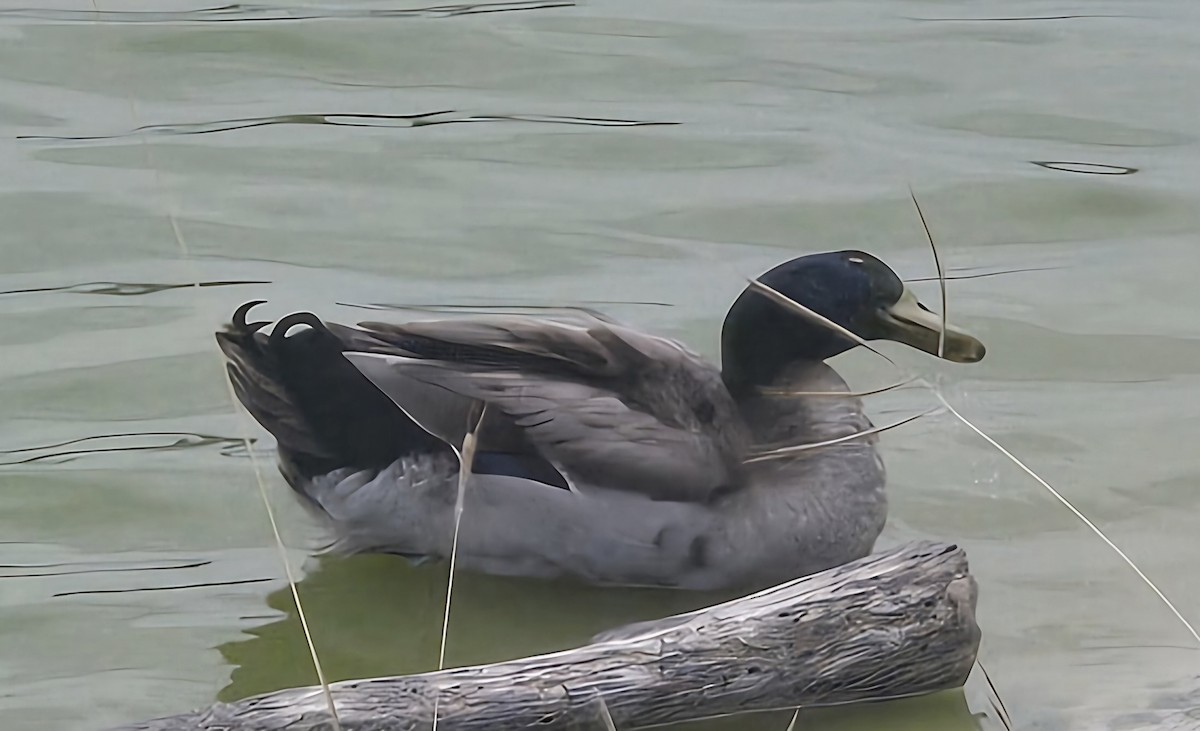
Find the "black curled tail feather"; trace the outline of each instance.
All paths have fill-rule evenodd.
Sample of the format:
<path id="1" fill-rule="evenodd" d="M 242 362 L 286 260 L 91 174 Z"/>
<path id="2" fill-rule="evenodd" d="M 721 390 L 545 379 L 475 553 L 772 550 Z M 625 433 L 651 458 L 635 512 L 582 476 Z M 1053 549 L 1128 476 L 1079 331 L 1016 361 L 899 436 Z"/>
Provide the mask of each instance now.
<path id="1" fill-rule="evenodd" d="M 309 425 L 307 417 L 288 393 L 277 355 L 271 347 L 269 336 L 258 332 L 270 322 L 264 321 L 247 323 L 246 318 L 249 310 L 264 301 L 252 301 L 243 305 L 234 313 L 231 323 L 216 333 L 217 342 L 227 361 L 226 367 L 235 395 L 251 415 L 276 438 L 281 454 L 300 456 L 303 461 L 320 461 L 334 458 L 332 451 L 325 447 Z"/>
<path id="2" fill-rule="evenodd" d="M 281 458 L 289 466 L 285 471 L 294 487 L 299 487 L 293 478 L 318 476 L 339 468 L 380 469 L 406 454 L 445 450 L 446 446 L 415 424 L 342 355 L 346 345 L 312 313 L 294 313 L 278 321 L 269 336 L 260 332 L 267 322 L 246 322 L 247 313 L 259 302 L 250 302 L 237 309 L 230 324 L 216 334 L 236 396 L 256 420 L 276 438 Z M 308 327 L 292 334 L 288 332 L 300 324 Z"/>

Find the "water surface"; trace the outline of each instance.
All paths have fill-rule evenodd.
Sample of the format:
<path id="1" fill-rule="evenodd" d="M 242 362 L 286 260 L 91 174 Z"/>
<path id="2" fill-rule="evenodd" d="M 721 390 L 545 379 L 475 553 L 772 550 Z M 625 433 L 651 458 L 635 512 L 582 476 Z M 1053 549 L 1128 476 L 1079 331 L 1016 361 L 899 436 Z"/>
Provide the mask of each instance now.
<path id="1" fill-rule="evenodd" d="M 268 298 L 273 316 L 301 307 L 335 319 L 377 317 L 350 304 L 594 302 L 613 315 L 715 353 L 720 318 L 746 277 L 802 252 L 858 246 L 881 255 L 906 278 L 930 277 L 934 267 L 907 190 L 916 190 L 951 271 L 950 315 L 989 343 L 987 361 L 963 368 L 890 347 L 904 368 L 936 378 L 950 400 L 1081 506 L 1200 624 L 1194 566 L 1200 429 L 1200 328 L 1195 313 L 1200 152 L 1193 110 L 1200 108 L 1200 6 L 1178 0 L 1040 1 L 794 0 L 526 3 L 429 7 L 392 1 L 216 8 L 174 1 L 65 0 L 0 9 L 0 255 L 0 409 L 0 713 L 9 729 L 84 731 L 315 680 L 242 436 L 254 437 L 258 469 L 279 515 L 326 670 L 335 678 L 414 672 L 435 667 L 445 572 L 379 557 L 318 561 L 308 557 L 316 536 L 272 467 L 267 436 L 232 406 L 211 332 L 245 299 Z M 884 438 L 893 511 L 881 546 L 921 537 L 960 542 L 981 585 L 982 659 L 1018 725 L 1025 728 L 1148 728 L 1143 712 L 1196 705 L 1196 659 L 1183 629 L 1117 558 L 1031 480 L 947 415 L 921 420 Z M 460 575 L 447 653 L 450 664 L 484 662 L 570 646 L 611 625 L 693 608 L 701 598 L 660 592 L 614 592 Z M 979 676 L 960 694 L 813 715 L 812 728 L 961 730 L 998 728 Z M 867 388 L 896 378 L 886 364 L 856 352 L 838 361 L 851 383 Z M 931 395 L 912 389 L 870 401 L 879 422 L 932 405 Z M 936 303 L 936 283 L 920 282 L 922 297 Z"/>

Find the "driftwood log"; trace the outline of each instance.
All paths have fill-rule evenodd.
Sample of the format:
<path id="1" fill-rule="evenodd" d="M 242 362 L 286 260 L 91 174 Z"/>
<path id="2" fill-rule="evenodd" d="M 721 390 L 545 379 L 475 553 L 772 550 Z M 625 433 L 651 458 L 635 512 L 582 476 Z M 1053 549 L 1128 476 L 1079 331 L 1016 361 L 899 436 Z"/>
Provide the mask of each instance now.
<path id="1" fill-rule="evenodd" d="M 349 731 L 403 731 L 431 728 L 436 708 L 440 731 L 604 728 L 600 698 L 620 730 L 750 711 L 874 700 L 929 693 L 963 686 L 974 663 L 980 636 L 975 620 L 976 587 L 962 550 L 952 545 L 922 542 L 879 553 L 837 568 L 692 613 L 626 627 L 603 634 L 594 643 L 572 650 L 487 665 L 413 675 L 336 683 L 331 688 L 342 730 Z M 124 727 L 120 731 L 327 731 L 333 728 L 322 689 L 299 687 Z"/>

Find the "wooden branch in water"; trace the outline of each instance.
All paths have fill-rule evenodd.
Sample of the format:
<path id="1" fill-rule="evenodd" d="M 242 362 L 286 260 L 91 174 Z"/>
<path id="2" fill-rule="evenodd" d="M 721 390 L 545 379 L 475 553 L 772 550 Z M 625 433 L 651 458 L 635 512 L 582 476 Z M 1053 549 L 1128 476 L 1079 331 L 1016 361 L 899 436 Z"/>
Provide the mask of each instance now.
<path id="1" fill-rule="evenodd" d="M 976 586 L 963 551 L 954 545 L 923 542 L 910 544 L 751 595 L 690 613 L 625 627 L 598 636 L 593 643 L 573 650 L 492 664 L 414 675 L 335 683 L 331 688 L 343 730 L 351 731 L 403 731 L 432 728 L 435 707 L 440 731 L 469 731 L 533 727 L 541 729 L 603 728 L 600 698 L 620 730 L 755 710 L 834 704 L 924 694 L 962 686 L 973 666 L 981 634 L 975 620 Z M 119 731 L 325 731 L 333 726 L 320 688 L 298 688 L 271 693 L 183 714 L 122 727 Z"/>

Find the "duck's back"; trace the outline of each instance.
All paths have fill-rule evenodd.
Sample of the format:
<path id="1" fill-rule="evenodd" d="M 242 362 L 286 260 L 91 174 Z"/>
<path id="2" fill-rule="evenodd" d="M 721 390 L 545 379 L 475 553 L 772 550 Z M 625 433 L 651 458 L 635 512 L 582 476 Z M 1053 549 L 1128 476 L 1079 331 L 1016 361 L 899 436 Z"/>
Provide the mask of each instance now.
<path id="1" fill-rule="evenodd" d="M 525 318 L 500 318 L 350 327 L 327 323 L 306 312 L 286 317 L 267 335 L 260 332 L 266 322 L 247 323 L 245 306 L 218 336 L 238 398 L 277 439 L 281 471 L 301 498 L 329 526 L 336 550 L 442 557 L 447 555 L 458 481 L 457 457 L 474 404 L 483 402 L 460 554 L 464 566 L 476 565 L 489 572 L 549 576 L 558 571 L 601 583 L 676 584 L 696 533 L 703 531 L 714 494 L 739 487 L 746 432 L 718 369 L 677 343 L 595 320 L 570 326 Z"/>

